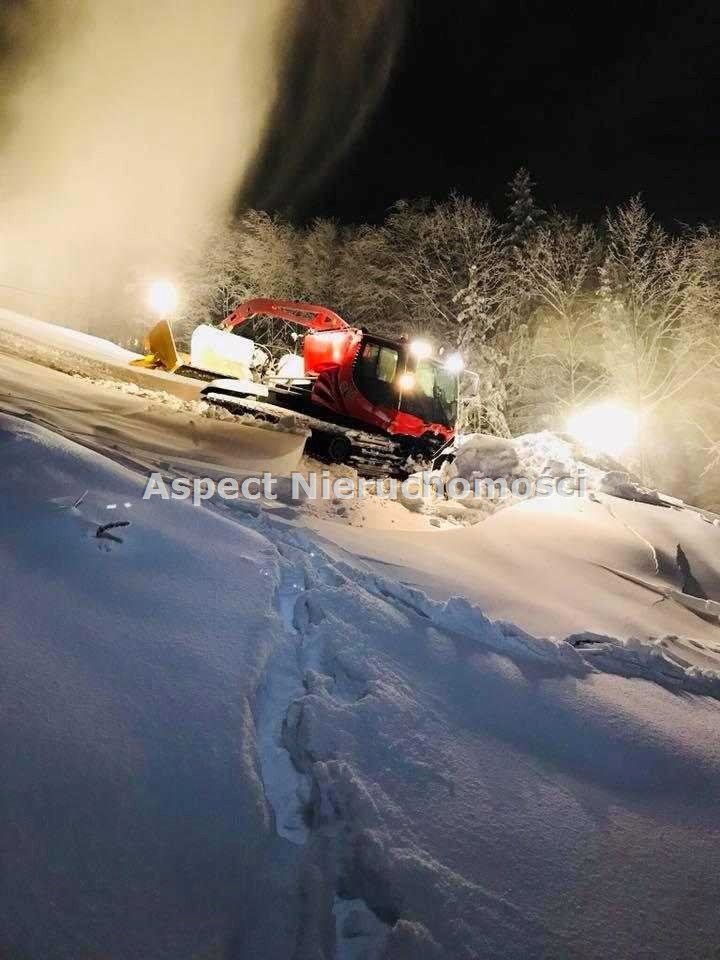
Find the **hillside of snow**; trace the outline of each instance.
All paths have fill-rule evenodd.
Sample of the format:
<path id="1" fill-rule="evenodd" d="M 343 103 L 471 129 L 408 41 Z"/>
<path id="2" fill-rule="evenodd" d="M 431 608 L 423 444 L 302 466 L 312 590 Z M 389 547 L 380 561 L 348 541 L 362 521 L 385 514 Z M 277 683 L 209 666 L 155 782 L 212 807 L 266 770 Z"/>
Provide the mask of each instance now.
<path id="1" fill-rule="evenodd" d="M 511 505 L 470 526 L 439 520 L 430 503 L 418 511 L 377 497 L 347 505 L 285 498 L 270 504 L 142 500 L 147 471 L 242 474 L 261 461 L 281 475 L 300 463 L 303 435 L 214 418 L 188 401 L 48 369 L 0 348 L 0 706 L 4 731 L 0 746 L 0 951 L 11 957 L 278 960 L 499 960 L 715 957 L 720 936 L 720 827 L 716 812 L 720 777 L 720 526 L 691 508 L 632 502 L 598 490 L 586 497 L 549 496 Z"/>

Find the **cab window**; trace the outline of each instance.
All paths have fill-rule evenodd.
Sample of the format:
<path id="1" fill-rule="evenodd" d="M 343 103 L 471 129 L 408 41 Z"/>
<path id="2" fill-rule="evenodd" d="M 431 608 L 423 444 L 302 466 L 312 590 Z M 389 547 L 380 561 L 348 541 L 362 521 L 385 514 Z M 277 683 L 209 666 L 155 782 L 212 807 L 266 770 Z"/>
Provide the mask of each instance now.
<path id="1" fill-rule="evenodd" d="M 396 378 L 400 359 L 398 351 L 385 345 L 370 341 L 363 345 L 358 360 L 355 373 L 356 384 L 361 392 L 372 405 L 395 408 L 397 404 Z"/>
<path id="2" fill-rule="evenodd" d="M 395 378 L 399 359 L 397 351 L 391 349 L 387 347 L 381 347 L 379 351 L 376 370 L 378 379 L 386 383 L 392 383 Z"/>

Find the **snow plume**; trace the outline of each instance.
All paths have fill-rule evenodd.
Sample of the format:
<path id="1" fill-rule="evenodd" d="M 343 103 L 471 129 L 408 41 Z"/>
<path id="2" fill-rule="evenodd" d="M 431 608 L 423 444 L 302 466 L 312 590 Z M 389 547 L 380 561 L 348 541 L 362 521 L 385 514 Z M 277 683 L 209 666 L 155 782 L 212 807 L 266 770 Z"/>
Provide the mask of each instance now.
<path id="1" fill-rule="evenodd" d="M 279 41 L 294 16 L 289 0 L 152 0 L 12 0 L 0 16 L 0 81 L 7 92 L 0 106 L 0 297 L 5 304 L 57 320 L 59 308 L 66 323 L 108 331 L 114 318 L 124 317 L 141 300 L 140 285 L 149 277 L 172 271 L 200 239 L 204 226 L 227 213 L 262 139 L 269 114 L 278 94 Z"/>
<path id="2" fill-rule="evenodd" d="M 240 204 L 245 199 L 258 208 L 284 208 L 296 210 L 305 203 L 363 128 L 374 110 L 387 85 L 403 35 L 408 8 L 407 0 L 363 0 L 357 3 L 338 0 L 296 0 L 294 23 L 285 36 L 283 87 L 259 155 L 246 182 Z"/>
<path id="3" fill-rule="evenodd" d="M 401 32 L 405 0 L 366 0 L 358 4 L 327 0 L 113 0 L 11 0 L 0 15 L 0 86 L 7 91 L 0 108 L 0 304 L 108 335 L 134 315 L 141 323 L 144 283 L 157 276 L 174 275 L 202 248 L 203 233 L 247 200 L 292 203 L 316 182 L 356 134 L 384 88 Z"/>

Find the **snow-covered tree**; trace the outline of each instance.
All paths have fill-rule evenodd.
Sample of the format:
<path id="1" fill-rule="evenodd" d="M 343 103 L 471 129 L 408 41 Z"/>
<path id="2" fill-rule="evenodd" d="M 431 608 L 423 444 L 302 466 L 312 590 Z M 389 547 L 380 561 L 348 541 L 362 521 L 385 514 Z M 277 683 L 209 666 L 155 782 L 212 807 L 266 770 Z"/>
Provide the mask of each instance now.
<path id="1" fill-rule="evenodd" d="M 350 321 L 383 333 L 402 332 L 407 318 L 389 282 L 389 272 L 392 268 L 393 256 L 381 226 L 364 224 L 357 226 L 345 227 L 342 232 L 342 240 L 338 249 L 336 299 L 336 309 Z"/>
<path id="2" fill-rule="evenodd" d="M 425 332 L 451 345 L 466 348 L 486 340 L 488 331 L 498 322 L 502 311 L 507 280 L 505 242 L 498 225 L 486 210 L 466 198 L 455 196 L 436 206 L 397 204 L 383 228 L 383 236 L 390 252 L 390 272 L 387 281 L 394 296 L 402 306 L 412 332 Z"/>
<path id="3" fill-rule="evenodd" d="M 542 378 L 545 388 L 545 403 L 556 411 L 587 402 L 603 387 L 606 377 L 599 356 L 599 333 L 600 317 L 595 294 L 596 269 L 599 253 L 597 233 L 592 226 L 580 223 L 574 218 L 556 215 L 536 229 L 525 245 L 515 272 L 518 284 L 533 307 L 532 326 L 534 333 L 533 362 L 542 368 Z"/>
<path id="4" fill-rule="evenodd" d="M 606 254 L 600 273 L 601 281 L 600 296 L 606 367 L 616 396 L 625 397 L 644 419 L 639 444 L 639 469 L 645 475 L 654 460 L 666 460 L 670 423 L 678 431 L 680 418 L 686 419 L 701 379 L 716 376 L 720 368 L 720 355 L 715 330 L 718 302 L 715 283 L 697 236 L 670 236 L 652 218 L 638 196 L 606 217 Z M 687 457 L 687 450 L 678 450 L 678 456 Z"/>
<path id="5" fill-rule="evenodd" d="M 209 235 L 200 249 L 189 251 L 187 258 L 188 265 L 182 280 L 184 294 L 177 331 L 180 337 L 200 323 L 216 322 L 227 315 L 243 300 L 261 296 L 284 298 L 296 297 L 300 285 L 297 266 L 299 249 L 298 232 L 292 225 L 262 212 L 250 211 L 241 220 L 222 224 Z"/>
<path id="6" fill-rule="evenodd" d="M 298 236 L 297 265 L 298 297 L 313 302 L 324 304 L 338 309 L 342 285 L 339 271 L 343 241 L 342 232 L 337 223 L 331 220 L 317 219 Z"/>
<path id="7" fill-rule="evenodd" d="M 212 323 L 229 314 L 235 306 L 249 295 L 251 288 L 242 273 L 242 235 L 236 224 L 231 222 L 223 224 L 212 233 L 200 250 L 193 251 L 188 258 L 189 265 L 182 280 L 184 294 L 181 306 L 181 331 L 191 330 L 200 323 Z"/>
<path id="8" fill-rule="evenodd" d="M 478 379 L 466 381 L 461 404 L 461 423 L 463 429 L 493 433 L 503 436 L 510 436 L 506 415 L 507 398 L 506 379 L 508 364 L 508 355 L 500 346 L 500 332 L 507 334 L 508 279 L 507 262 L 503 245 L 495 237 L 483 260 L 469 267 L 469 283 L 456 296 L 455 301 L 460 308 L 457 319 L 459 335 L 456 342 Z"/>
<path id="9" fill-rule="evenodd" d="M 639 410 L 655 410 L 689 387 L 695 380 L 718 366 L 718 346 L 712 339 L 707 312 L 717 306 L 707 260 L 697 244 L 681 237 L 670 237 L 651 217 L 638 196 L 608 215 L 606 221 L 607 241 L 605 258 L 600 271 L 601 285 L 602 321 L 608 367 L 618 392 L 627 395 Z"/>
<path id="10" fill-rule="evenodd" d="M 261 212 L 249 211 L 238 226 L 241 237 L 240 274 L 255 296 L 272 297 L 286 299 L 296 297 L 299 284 L 297 265 L 299 242 L 298 230 L 291 224 L 278 217 Z"/>

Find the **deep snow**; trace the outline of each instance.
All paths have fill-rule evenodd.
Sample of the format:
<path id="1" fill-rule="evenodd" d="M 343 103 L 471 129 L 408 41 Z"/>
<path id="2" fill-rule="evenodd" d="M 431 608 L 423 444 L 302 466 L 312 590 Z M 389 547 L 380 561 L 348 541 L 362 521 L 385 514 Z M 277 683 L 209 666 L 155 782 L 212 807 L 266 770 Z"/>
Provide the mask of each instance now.
<path id="1" fill-rule="evenodd" d="M 720 777 L 718 631 L 711 601 L 720 601 L 719 528 L 693 511 L 628 502 L 599 492 L 595 500 L 555 497 L 510 507 L 471 527 L 435 529 L 426 515 L 372 499 L 345 511 L 315 503 L 281 503 L 257 509 L 140 499 L 147 468 L 240 470 L 248 448 L 210 431 L 195 445 L 178 410 L 3 356 L 0 365 L 0 487 L 0 707 L 4 731 L 0 745 L 0 945 L 33 958 L 100 956 L 115 958 L 413 958 L 711 958 L 720 936 L 717 800 Z M 693 612 L 687 584 L 699 585 L 711 604 Z M 282 453 L 275 467 L 297 460 L 297 447 Z M 130 521 L 102 535 L 102 524 Z"/>

